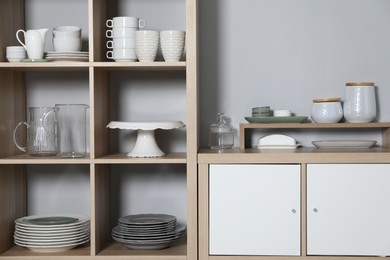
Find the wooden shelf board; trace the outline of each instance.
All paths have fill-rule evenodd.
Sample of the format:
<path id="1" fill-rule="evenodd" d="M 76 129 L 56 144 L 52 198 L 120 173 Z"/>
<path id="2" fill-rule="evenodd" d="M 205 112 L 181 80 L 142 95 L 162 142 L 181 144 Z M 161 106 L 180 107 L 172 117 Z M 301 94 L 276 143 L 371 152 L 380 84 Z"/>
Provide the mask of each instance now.
<path id="1" fill-rule="evenodd" d="M 87 62 L 42 62 L 38 63 L 20 62 L 14 63 L 4 62 L 0 62 L 0 68 L 11 69 L 9 70 L 30 71 L 88 71 L 88 69 L 91 65 L 93 63 Z"/>
<path id="2" fill-rule="evenodd" d="M 268 150 L 262 150 L 254 148 L 244 149 L 229 149 L 221 151 L 217 150 L 203 149 L 198 153 L 198 162 L 201 163 L 365 163 L 390 163 L 390 149 L 379 147 L 378 148 L 366 149 L 327 149 L 305 148 L 300 148 L 293 150 L 272 149 Z"/>
<path id="3" fill-rule="evenodd" d="M 186 237 L 183 238 L 176 241 L 169 247 L 165 249 L 157 250 L 137 250 L 129 249 L 120 243 L 115 241 L 111 243 L 105 248 L 96 255 L 98 256 L 122 256 L 128 259 L 140 260 L 141 259 L 159 259 L 164 260 L 162 259 L 177 260 L 186 260 L 187 250 Z M 113 260 L 114 258 L 109 257 Z"/>
<path id="4" fill-rule="evenodd" d="M 175 70 L 183 70 L 183 72 L 186 68 L 186 62 L 182 61 L 178 62 L 164 62 L 159 61 L 155 62 L 94 62 L 92 65 L 95 67 L 104 68 L 108 70 L 154 70 L 158 71 Z"/>
<path id="5" fill-rule="evenodd" d="M 12 63 L 8 62 L 0 62 L 0 68 L 15 70 L 28 71 L 53 71 L 57 70 L 74 71 L 87 71 L 89 67 L 103 68 L 109 70 L 131 70 L 160 71 L 168 71 L 166 70 L 181 71 L 179 70 L 185 71 L 186 67 L 186 61 L 174 62 L 163 62 L 157 61 L 159 62 L 41 62 L 37 63 L 21 62 Z"/>
<path id="6" fill-rule="evenodd" d="M 88 153 L 87 156 L 83 158 L 63 158 L 59 156 L 52 156 L 44 157 L 32 156 L 25 154 L 20 154 L 22 155 L 8 156 L 10 157 L 1 158 L 0 161 L 0 165 L 3 164 L 89 164 L 91 163 L 91 159 Z"/>
<path id="7" fill-rule="evenodd" d="M 113 154 L 100 157 L 93 161 L 97 164 L 152 164 L 185 164 L 186 162 L 186 153 L 169 153 L 162 157 L 148 158 L 136 158 L 128 157 L 125 153 L 121 153 L 119 154 Z"/>
<path id="8" fill-rule="evenodd" d="M 36 258 L 37 259 L 52 259 L 57 258 L 61 256 L 90 256 L 90 246 L 91 245 L 87 244 L 85 245 L 81 245 L 73 249 L 61 252 L 55 253 L 40 253 L 34 252 L 26 248 L 19 246 L 15 246 L 11 248 L 7 251 L 3 253 L 0 257 L 6 257 L 8 256 L 13 258 L 11 259 L 18 259 L 15 257 L 28 257 L 32 259 Z"/>
<path id="9" fill-rule="evenodd" d="M 390 122 L 379 122 L 375 123 L 325 123 L 321 124 L 317 123 L 271 123 L 267 124 L 265 123 L 261 124 L 253 123 L 241 123 L 239 128 L 250 129 L 262 129 L 260 128 L 269 129 L 281 129 L 279 128 L 288 129 L 292 129 L 296 128 L 303 129 L 329 129 L 333 128 L 342 129 L 365 128 L 386 128 L 390 127 Z"/>

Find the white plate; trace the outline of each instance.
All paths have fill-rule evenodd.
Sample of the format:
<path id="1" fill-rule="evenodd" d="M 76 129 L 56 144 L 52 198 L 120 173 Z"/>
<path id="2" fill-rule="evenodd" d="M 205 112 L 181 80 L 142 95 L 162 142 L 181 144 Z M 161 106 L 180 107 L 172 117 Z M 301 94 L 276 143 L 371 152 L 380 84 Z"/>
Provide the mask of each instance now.
<path id="1" fill-rule="evenodd" d="M 64 51 L 62 52 L 51 51 L 44 53 L 49 56 L 52 55 L 75 55 L 82 56 L 89 55 L 89 52 L 79 51 Z"/>
<path id="2" fill-rule="evenodd" d="M 299 147 L 301 145 L 299 144 L 295 145 L 255 145 L 256 148 L 261 149 L 295 149 Z"/>
<path id="3" fill-rule="evenodd" d="M 79 226 L 69 227 L 48 228 L 30 227 L 21 226 L 17 225 L 15 226 L 15 230 L 20 232 L 18 233 L 20 233 L 31 234 L 29 233 L 36 234 L 61 234 L 74 233 L 81 232 L 85 230 L 90 228 L 89 224 L 91 223 L 87 222 Z"/>
<path id="4" fill-rule="evenodd" d="M 355 148 L 364 149 L 373 147 L 377 143 L 376 141 L 368 140 L 325 140 L 323 141 L 313 141 L 312 144 L 318 148 L 336 148 L 340 149 L 344 148 Z"/>
<path id="5" fill-rule="evenodd" d="M 79 215 L 62 215 L 65 217 L 70 217 L 79 219 L 75 222 L 69 224 L 49 225 L 42 225 L 33 223 L 29 220 L 43 218 L 49 218 L 55 216 L 59 216 L 57 215 L 32 215 L 30 216 L 26 216 L 15 220 L 16 227 L 17 226 L 24 227 L 30 229 L 30 228 L 47 229 L 51 230 L 54 229 L 59 229 L 63 228 L 76 227 L 88 222 L 90 221 L 87 217 Z"/>
<path id="6" fill-rule="evenodd" d="M 62 233 L 58 233 L 50 234 L 52 233 L 47 234 L 41 233 L 32 233 L 20 232 L 16 230 L 14 233 L 15 236 L 22 238 L 26 238 L 43 239 L 53 239 L 68 238 L 72 238 L 81 236 L 90 232 L 90 229 L 84 229 L 86 230 L 75 232 Z"/>
<path id="7" fill-rule="evenodd" d="M 89 58 L 87 57 L 47 57 L 45 58 L 49 61 L 56 62 L 64 61 L 71 62 L 77 62 L 75 61 L 82 62 L 88 62 L 89 60 Z"/>
<path id="8" fill-rule="evenodd" d="M 86 239 L 90 237 L 89 233 L 85 233 L 74 237 L 57 237 L 45 238 L 37 237 L 39 238 L 31 237 L 25 237 L 14 234 L 14 240 L 22 243 L 33 244 L 40 244 L 44 245 L 56 243 L 63 244 L 68 243 L 72 243 L 80 241 Z"/>
<path id="9" fill-rule="evenodd" d="M 69 250 L 78 246 L 85 243 L 89 242 L 89 239 L 87 240 L 75 243 L 68 244 L 50 245 L 30 245 L 23 243 L 16 242 L 14 243 L 20 246 L 25 247 L 26 247 L 32 251 L 42 253 L 51 253 L 60 252 L 64 251 Z"/>

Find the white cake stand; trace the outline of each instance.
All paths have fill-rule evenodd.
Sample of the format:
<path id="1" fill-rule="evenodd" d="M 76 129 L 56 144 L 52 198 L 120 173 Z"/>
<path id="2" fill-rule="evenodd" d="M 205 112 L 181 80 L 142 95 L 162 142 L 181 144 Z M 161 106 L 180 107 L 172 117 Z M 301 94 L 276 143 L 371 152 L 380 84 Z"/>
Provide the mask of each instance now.
<path id="1" fill-rule="evenodd" d="M 156 129 L 161 129 L 168 130 L 178 128 L 184 128 L 185 124 L 181 121 L 165 122 L 127 122 L 111 121 L 107 126 L 107 128 L 116 129 L 137 130 L 137 137 L 136 142 L 132 150 L 126 155 L 132 157 L 161 157 L 165 155 L 165 154 L 158 146 L 156 142 L 154 133 Z"/>

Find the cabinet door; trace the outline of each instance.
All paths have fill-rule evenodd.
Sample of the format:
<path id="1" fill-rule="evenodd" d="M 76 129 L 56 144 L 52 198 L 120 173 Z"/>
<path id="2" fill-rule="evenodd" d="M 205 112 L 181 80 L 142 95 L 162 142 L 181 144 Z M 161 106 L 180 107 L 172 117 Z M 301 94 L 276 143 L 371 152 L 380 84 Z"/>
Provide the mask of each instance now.
<path id="1" fill-rule="evenodd" d="M 300 165 L 210 165 L 209 186 L 209 255 L 300 255 Z"/>
<path id="2" fill-rule="evenodd" d="M 390 255 L 390 165 L 384 164 L 336 164 L 326 165 L 316 164 L 307 166 L 307 236 L 307 254 L 312 255 Z"/>

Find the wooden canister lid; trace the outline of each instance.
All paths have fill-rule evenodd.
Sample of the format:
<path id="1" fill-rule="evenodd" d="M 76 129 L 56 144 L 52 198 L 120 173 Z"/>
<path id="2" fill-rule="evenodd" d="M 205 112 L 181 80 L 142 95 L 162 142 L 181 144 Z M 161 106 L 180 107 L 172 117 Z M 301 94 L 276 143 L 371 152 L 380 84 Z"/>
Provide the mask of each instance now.
<path id="1" fill-rule="evenodd" d="M 346 86 L 374 86 L 374 82 L 348 82 L 347 81 Z"/>
<path id="2" fill-rule="evenodd" d="M 341 102 L 341 98 L 323 98 L 321 99 L 314 99 L 313 102 L 315 103 L 330 102 Z"/>

